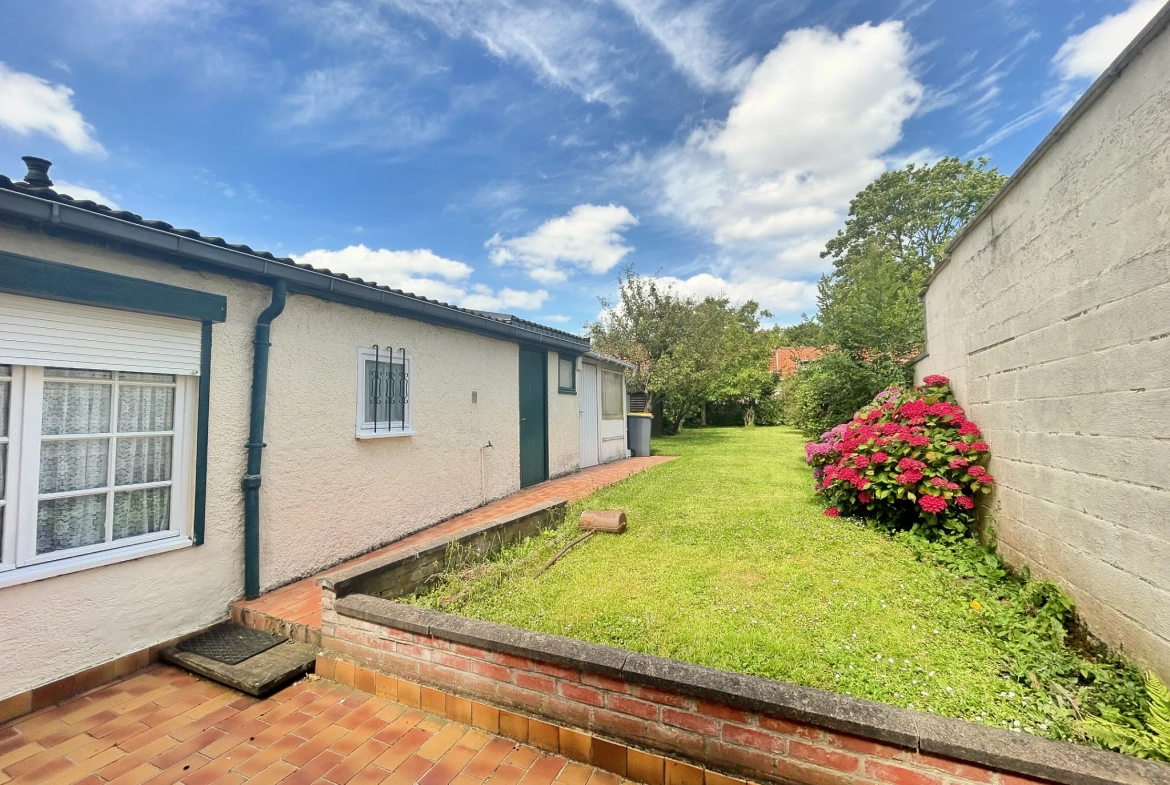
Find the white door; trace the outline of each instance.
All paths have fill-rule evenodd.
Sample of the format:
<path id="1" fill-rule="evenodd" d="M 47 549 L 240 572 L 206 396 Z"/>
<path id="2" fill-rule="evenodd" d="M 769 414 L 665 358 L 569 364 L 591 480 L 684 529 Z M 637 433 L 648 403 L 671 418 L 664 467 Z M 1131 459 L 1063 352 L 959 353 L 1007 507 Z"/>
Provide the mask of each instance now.
<path id="1" fill-rule="evenodd" d="M 597 465 L 599 461 L 599 422 L 600 408 L 599 403 L 598 366 L 587 363 L 582 363 L 582 382 L 578 397 L 580 424 L 580 464 L 581 468 Z"/>

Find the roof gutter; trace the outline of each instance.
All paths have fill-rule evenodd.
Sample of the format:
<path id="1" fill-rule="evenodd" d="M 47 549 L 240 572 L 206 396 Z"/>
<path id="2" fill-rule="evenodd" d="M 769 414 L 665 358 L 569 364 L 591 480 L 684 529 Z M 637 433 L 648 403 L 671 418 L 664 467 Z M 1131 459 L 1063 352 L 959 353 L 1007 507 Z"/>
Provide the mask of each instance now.
<path id="1" fill-rule="evenodd" d="M 465 311 L 352 280 L 239 251 L 200 239 L 195 239 L 24 193 L 0 189 L 0 212 L 25 220 L 50 225 L 53 229 L 84 234 L 124 243 L 168 257 L 165 261 L 180 262 L 176 257 L 212 266 L 225 273 L 269 280 L 280 279 L 293 291 L 366 308 L 388 312 L 510 341 L 578 353 L 588 349 L 588 339 L 555 334 L 522 324 L 501 322 Z"/>
<path id="2" fill-rule="evenodd" d="M 1159 36 L 1170 24 L 1170 3 L 1167 3 L 1100 76 L 1096 79 L 1022 163 L 1000 189 L 967 224 L 963 226 L 945 250 L 942 258 L 923 285 L 920 293 L 924 294 L 939 272 L 949 263 L 952 253 L 959 243 L 985 219 L 1016 185 L 1067 132 L 1072 126 L 1120 77 L 1123 72 L 1149 44 Z"/>

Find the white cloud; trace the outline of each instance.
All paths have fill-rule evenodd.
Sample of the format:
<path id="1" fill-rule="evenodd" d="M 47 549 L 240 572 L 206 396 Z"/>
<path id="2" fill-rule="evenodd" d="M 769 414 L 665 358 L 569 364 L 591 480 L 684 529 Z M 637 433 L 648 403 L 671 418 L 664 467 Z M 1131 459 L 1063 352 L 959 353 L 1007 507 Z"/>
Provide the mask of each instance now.
<path id="1" fill-rule="evenodd" d="M 755 64 L 750 59 L 734 65 L 730 44 L 713 30 L 712 18 L 718 10 L 711 4 L 701 2 L 683 8 L 666 0 L 615 0 L 616 4 L 628 13 L 638 26 L 659 45 L 671 59 L 677 69 L 695 85 L 704 90 L 736 89 Z"/>
<path id="2" fill-rule="evenodd" d="M 88 200 L 105 205 L 115 210 L 120 209 L 119 205 L 111 198 L 94 189 L 60 180 L 54 180 L 53 188 L 56 192 L 70 196 L 76 200 L 82 201 Z"/>
<path id="3" fill-rule="evenodd" d="M 1164 4 L 1164 0 L 1135 0 L 1129 8 L 1117 14 L 1105 17 L 1095 25 L 1079 34 L 1071 36 L 1062 44 L 1053 61 L 1062 78 L 1066 80 L 1085 78 L 1093 79 L 1102 73 L 1147 24 Z"/>
<path id="4" fill-rule="evenodd" d="M 73 105 L 73 91 L 64 85 L 51 83 L 31 74 L 13 70 L 0 62 L 0 120 L 0 126 L 23 137 L 36 132 L 42 133 L 60 142 L 74 152 L 105 156 L 105 150 L 93 136 L 93 128 Z"/>
<path id="5" fill-rule="evenodd" d="M 453 38 L 470 38 L 478 41 L 491 55 L 507 62 L 515 62 L 527 68 L 545 82 L 568 89 L 590 102 L 621 103 L 623 99 L 608 74 L 608 67 L 613 56 L 613 48 L 598 35 L 601 22 L 590 10 L 588 3 L 502 0 L 386 0 L 389 4 L 409 14 L 426 20 Z"/>
<path id="6" fill-rule="evenodd" d="M 439 256 L 428 249 L 397 251 L 382 249 L 373 250 L 361 244 L 334 251 L 320 249 L 310 251 L 301 256 L 295 257 L 296 261 L 331 270 L 396 288 L 400 288 L 398 281 L 413 280 L 418 276 L 436 277 L 450 281 L 465 279 L 472 273 L 472 268 L 464 263 Z"/>
<path id="7" fill-rule="evenodd" d="M 529 291 L 506 288 L 496 291 L 481 284 L 469 285 L 466 280 L 474 269 L 465 263 L 439 256 L 429 249 L 398 251 L 383 249 L 371 249 L 364 245 L 356 245 L 337 250 L 318 249 L 292 257 L 298 262 L 340 273 L 421 296 L 473 309 L 495 311 L 508 309 L 539 310 L 550 295 L 544 290 Z"/>
<path id="8" fill-rule="evenodd" d="M 528 310 L 539 310 L 548 298 L 548 292 L 542 289 L 533 291 L 516 290 L 509 288 L 504 288 L 494 293 L 487 286 L 477 285 L 474 289 L 474 293 L 461 299 L 459 304 L 466 308 L 490 311 L 498 311 L 511 309 Z"/>
<path id="9" fill-rule="evenodd" d="M 708 234 L 730 254 L 772 269 L 817 268 L 820 262 L 809 246 L 819 248 L 844 217 L 850 198 L 887 168 L 886 158 L 901 139 L 903 123 L 915 112 L 924 90 L 911 72 L 912 41 L 899 22 L 856 26 L 839 35 L 823 28 L 791 30 L 752 72 L 725 119 L 697 128 L 684 143 L 665 152 L 651 163 L 659 178 L 662 209 Z"/>
<path id="10" fill-rule="evenodd" d="M 581 204 L 574 207 L 566 215 L 548 220 L 527 235 L 506 239 L 497 234 L 485 243 L 495 264 L 516 264 L 526 268 L 530 277 L 542 283 L 555 283 L 567 280 L 571 267 L 575 267 L 596 274 L 610 270 L 634 249 L 624 244 L 622 232 L 638 224 L 638 220 L 625 206 Z"/>
<path id="11" fill-rule="evenodd" d="M 565 323 L 571 320 L 570 316 L 562 314 L 546 314 L 537 317 L 538 321 L 557 323 Z"/>
<path id="12" fill-rule="evenodd" d="M 816 284 L 804 281 L 793 281 L 748 273 L 739 278 L 734 271 L 730 279 L 704 273 L 683 279 L 671 276 L 657 276 L 654 280 L 682 295 L 702 299 L 708 297 L 726 297 L 734 303 L 742 303 L 752 299 L 775 314 L 795 312 L 815 306 Z"/>

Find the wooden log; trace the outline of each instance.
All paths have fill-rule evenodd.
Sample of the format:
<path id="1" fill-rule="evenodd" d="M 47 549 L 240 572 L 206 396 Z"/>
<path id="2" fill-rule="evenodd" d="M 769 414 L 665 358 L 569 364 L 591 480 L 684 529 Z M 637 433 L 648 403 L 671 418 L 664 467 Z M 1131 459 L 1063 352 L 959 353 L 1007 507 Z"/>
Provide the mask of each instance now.
<path id="1" fill-rule="evenodd" d="M 625 531 L 627 523 L 625 513 L 619 510 L 586 510 L 580 515 L 579 526 L 581 530 L 592 530 L 613 533 L 621 533 Z"/>

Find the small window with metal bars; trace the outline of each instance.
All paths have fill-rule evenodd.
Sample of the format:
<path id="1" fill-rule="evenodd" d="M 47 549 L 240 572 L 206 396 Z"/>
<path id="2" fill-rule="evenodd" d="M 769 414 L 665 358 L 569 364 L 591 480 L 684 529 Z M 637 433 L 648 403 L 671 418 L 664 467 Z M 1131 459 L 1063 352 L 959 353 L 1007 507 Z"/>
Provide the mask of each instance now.
<path id="1" fill-rule="evenodd" d="M 390 346 L 376 345 L 359 349 L 358 370 L 357 439 L 412 435 L 411 376 L 412 358 L 405 348 L 394 349 Z"/>

